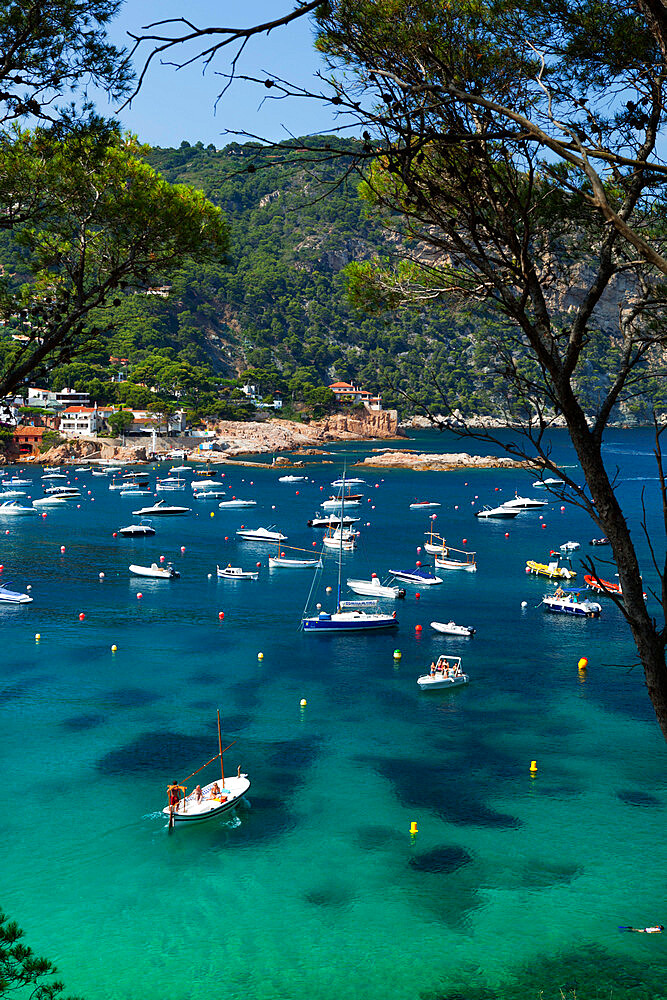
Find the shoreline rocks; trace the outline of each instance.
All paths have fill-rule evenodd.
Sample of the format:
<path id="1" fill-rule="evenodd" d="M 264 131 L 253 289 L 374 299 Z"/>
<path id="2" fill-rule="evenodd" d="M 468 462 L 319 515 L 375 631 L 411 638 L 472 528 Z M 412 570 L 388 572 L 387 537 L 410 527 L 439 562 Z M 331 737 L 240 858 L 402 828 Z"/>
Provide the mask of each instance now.
<path id="1" fill-rule="evenodd" d="M 415 471 L 450 471 L 462 469 L 489 468 L 532 468 L 530 463 L 504 457 L 490 456 L 476 456 L 465 453 L 439 454 L 425 453 L 395 449 L 374 454 L 357 463 L 356 467 L 370 467 L 386 469 L 411 469 Z"/>

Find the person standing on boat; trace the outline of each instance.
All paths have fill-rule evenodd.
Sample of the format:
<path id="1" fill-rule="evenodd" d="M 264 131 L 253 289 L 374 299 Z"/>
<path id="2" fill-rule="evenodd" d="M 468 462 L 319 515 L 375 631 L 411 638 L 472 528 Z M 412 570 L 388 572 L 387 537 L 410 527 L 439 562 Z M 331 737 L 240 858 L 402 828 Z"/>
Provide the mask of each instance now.
<path id="1" fill-rule="evenodd" d="M 167 791 L 168 795 L 168 804 L 172 810 L 178 810 L 181 794 L 181 788 L 175 780 L 168 787 Z"/>

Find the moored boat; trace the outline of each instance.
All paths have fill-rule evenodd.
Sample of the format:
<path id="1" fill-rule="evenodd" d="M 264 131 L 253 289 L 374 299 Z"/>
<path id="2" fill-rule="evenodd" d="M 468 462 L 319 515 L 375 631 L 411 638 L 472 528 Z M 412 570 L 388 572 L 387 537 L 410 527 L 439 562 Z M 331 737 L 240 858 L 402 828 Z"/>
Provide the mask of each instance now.
<path id="1" fill-rule="evenodd" d="M 409 504 L 409 509 L 414 510 L 421 510 L 439 507 L 442 505 L 438 502 L 424 501 L 417 501 Z"/>
<path id="2" fill-rule="evenodd" d="M 232 498 L 221 502 L 217 505 L 221 509 L 248 508 L 257 505 L 257 500 L 247 500 L 236 498 Z"/>
<path id="3" fill-rule="evenodd" d="M 534 560 L 528 560 L 526 564 L 526 573 L 543 576 L 552 579 L 562 578 L 568 580 L 574 578 L 577 574 L 575 570 L 560 565 L 560 558 L 551 560 L 549 563 L 541 563 Z"/>
<path id="4" fill-rule="evenodd" d="M 22 506 L 14 500 L 10 500 L 0 503 L 0 516 L 25 516 L 36 515 L 37 511 L 32 506 L 28 507 Z"/>
<path id="5" fill-rule="evenodd" d="M 165 566 L 160 566 L 153 562 L 150 567 L 132 564 L 129 567 L 130 572 L 139 576 L 160 579 L 167 579 L 172 580 L 180 577 L 180 573 L 174 569 L 173 565 L 169 563 Z"/>
<path id="6" fill-rule="evenodd" d="M 140 516 L 173 516 L 184 515 L 191 512 L 191 508 L 166 504 L 165 500 L 158 500 L 154 505 L 131 512 L 135 515 Z"/>
<path id="7" fill-rule="evenodd" d="M 259 576 L 258 571 L 252 571 L 244 570 L 240 567 L 235 567 L 229 564 L 225 567 L 216 566 L 217 577 L 225 579 L 244 580 L 257 580 Z"/>
<path id="8" fill-rule="evenodd" d="M 262 527 L 255 529 L 240 528 L 235 532 L 238 539 L 248 541 L 274 543 L 286 541 L 288 538 L 275 528 L 275 525 L 268 528 Z"/>
<path id="9" fill-rule="evenodd" d="M 346 581 L 349 589 L 360 595 L 391 599 L 404 598 L 406 593 L 405 589 L 397 586 L 386 584 L 382 584 L 378 576 L 374 572 L 370 580 L 350 579 Z"/>
<path id="10" fill-rule="evenodd" d="M 0 584 L 0 602 L 15 604 L 25 604 L 33 602 L 33 598 L 27 594 L 10 590 L 7 586 Z"/>
<path id="11" fill-rule="evenodd" d="M 148 537 L 155 535 L 156 531 L 148 521 L 143 521 L 139 524 L 133 524 L 120 528 L 117 533 L 123 537 L 139 538 Z"/>
<path id="12" fill-rule="evenodd" d="M 564 590 L 559 587 L 554 593 L 543 597 L 542 604 L 547 611 L 554 613 L 559 613 L 578 617 L 599 618 L 602 609 L 599 603 L 580 598 L 578 590 Z"/>
<path id="13" fill-rule="evenodd" d="M 417 684 L 423 690 L 447 689 L 468 684 L 469 676 L 463 672 L 460 657 L 441 655 L 437 661 L 432 661 L 429 673 L 418 677 Z"/>
<path id="14" fill-rule="evenodd" d="M 487 506 L 474 513 L 476 517 L 482 519 L 508 519 L 517 517 L 521 510 L 517 508 L 513 508 L 503 505 L 492 508 Z"/>
<path id="15" fill-rule="evenodd" d="M 434 575 L 427 569 L 423 567 L 416 567 L 412 570 L 389 570 L 389 574 L 396 579 L 421 586 L 429 586 L 443 584 L 442 578 Z"/>
<path id="16" fill-rule="evenodd" d="M 430 623 L 432 629 L 440 633 L 460 637 L 473 637 L 476 631 L 474 627 L 459 625 L 452 621 L 446 623 L 434 621 Z"/>
<path id="17" fill-rule="evenodd" d="M 513 499 L 503 502 L 502 506 L 510 509 L 514 508 L 521 510 L 537 509 L 548 505 L 549 501 L 524 497 L 520 496 L 517 491 Z"/>

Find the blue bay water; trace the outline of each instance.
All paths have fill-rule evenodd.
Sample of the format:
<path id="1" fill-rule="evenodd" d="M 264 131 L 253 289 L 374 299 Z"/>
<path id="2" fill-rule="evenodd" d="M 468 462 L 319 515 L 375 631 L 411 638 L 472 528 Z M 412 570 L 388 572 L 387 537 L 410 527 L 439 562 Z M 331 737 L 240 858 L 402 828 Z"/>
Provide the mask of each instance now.
<path id="1" fill-rule="evenodd" d="M 95 1000 L 168 995 L 198 1000 L 222 989 L 233 998 L 400 998 L 551 996 L 576 988 L 578 996 L 661 997 L 666 943 L 662 938 L 619 934 L 617 926 L 665 922 L 667 756 L 624 620 L 609 601 L 599 621 L 562 620 L 537 606 L 549 583 L 524 574 L 525 563 L 574 538 L 613 580 L 608 550 L 587 548 L 599 531 L 579 509 L 554 503 L 509 522 L 479 523 L 473 511 L 519 492 L 536 496 L 530 472 L 492 469 L 443 473 L 357 469 L 366 482 L 359 550 L 343 556 L 343 578 L 415 565 L 429 520 L 408 506 L 415 498 L 441 501 L 435 524 L 451 544 L 478 551 L 477 574 L 445 574 L 445 583 L 395 604 L 401 626 L 392 635 L 304 636 L 297 628 L 313 575 L 307 570 L 269 571 L 266 548 L 233 541 L 237 527 L 277 524 L 294 545 L 311 549 L 322 533 L 305 527 L 335 478 L 376 444 L 341 445 L 307 464 L 307 483 L 280 485 L 276 469 L 223 467 L 231 494 L 258 499 L 257 509 L 224 511 L 179 493 L 159 496 L 194 508 L 187 518 L 155 519 L 156 537 L 138 541 L 111 537 L 148 498 L 122 498 L 101 478 L 81 473 L 82 505 L 0 524 L 2 579 L 20 589 L 32 584 L 33 605 L 0 608 L 4 652 L 0 669 L 0 753 L 6 801 L 0 901 L 26 930 L 29 944 L 55 961 L 69 991 Z M 167 834 L 161 813 L 167 782 L 187 775 L 217 751 L 216 708 L 221 708 L 229 770 L 241 765 L 251 776 L 250 806 L 232 820 Z M 641 555 L 647 589 L 655 583 L 641 526 L 642 489 L 650 529 L 660 531 L 659 495 L 649 431 L 613 431 L 607 457 L 619 467 L 619 493 Z M 471 683 L 448 694 L 420 693 L 415 679 L 439 652 L 460 653 Z M 129 576 L 129 562 L 149 563 L 164 555 L 182 575 L 172 583 Z M 410 444 L 420 450 L 490 450 L 426 431 Z M 263 563 L 257 583 L 217 580 L 216 562 L 250 567 Z M 329 554 L 312 599 L 331 607 L 337 560 Z M 428 626 L 435 619 L 475 625 L 472 641 L 438 636 Z M 565 436 L 554 435 L 555 455 L 575 467 Z M 590 661 L 585 676 L 576 669 L 581 655 Z M 538 760 L 538 778 L 529 777 L 530 760 Z"/>

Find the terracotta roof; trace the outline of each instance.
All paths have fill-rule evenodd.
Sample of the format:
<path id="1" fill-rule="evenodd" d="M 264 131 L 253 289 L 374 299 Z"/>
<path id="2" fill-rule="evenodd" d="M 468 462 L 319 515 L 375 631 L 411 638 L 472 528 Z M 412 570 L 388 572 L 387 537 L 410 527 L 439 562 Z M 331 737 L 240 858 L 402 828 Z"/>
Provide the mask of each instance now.
<path id="1" fill-rule="evenodd" d="M 70 406 L 65 409 L 62 413 L 62 415 L 71 414 L 91 414 L 95 412 L 95 408 L 80 406 Z"/>
<path id="2" fill-rule="evenodd" d="M 343 389 L 351 391 L 355 391 L 355 387 L 352 384 L 340 381 L 329 385 L 329 388 L 333 390 L 336 389 Z"/>
<path id="3" fill-rule="evenodd" d="M 46 428 L 41 427 L 27 426 L 18 426 L 15 431 L 15 435 L 19 435 L 29 437 L 42 437 Z"/>

